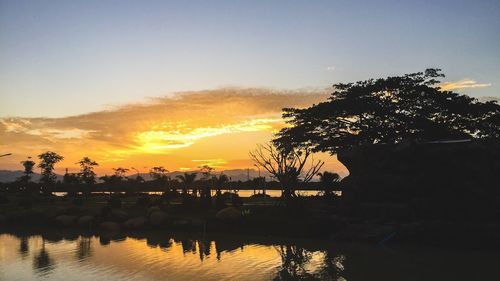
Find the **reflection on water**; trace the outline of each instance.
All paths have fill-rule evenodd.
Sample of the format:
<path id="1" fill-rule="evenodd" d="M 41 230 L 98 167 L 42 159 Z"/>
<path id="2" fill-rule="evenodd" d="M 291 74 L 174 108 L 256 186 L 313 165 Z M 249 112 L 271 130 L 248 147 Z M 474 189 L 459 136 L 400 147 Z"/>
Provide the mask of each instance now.
<path id="1" fill-rule="evenodd" d="M 489 252 L 451 251 L 412 248 L 384 248 L 366 245 L 338 245 L 323 241 L 300 240 L 284 242 L 276 239 L 229 237 L 205 237 L 201 235 L 183 234 L 170 235 L 163 233 L 138 234 L 126 236 L 121 234 L 98 236 L 56 232 L 37 234 L 26 233 L 0 234 L 0 280 L 335 280 L 339 281 L 348 280 L 491 280 L 496 274 L 495 267 L 500 260 L 497 253 Z"/>
<path id="2" fill-rule="evenodd" d="M 238 190 L 237 192 L 240 197 L 250 197 L 256 194 L 261 194 L 264 192 L 258 188 L 257 190 Z M 313 196 L 320 195 L 322 191 L 314 190 L 296 190 L 297 195 L 304 196 L 302 197 L 309 196 Z M 265 193 L 271 197 L 279 197 L 283 194 L 281 190 L 266 190 Z M 158 191 L 146 192 L 151 195 L 160 195 L 164 193 L 159 191 Z M 67 192 L 53 192 L 54 195 L 59 196 L 63 196 L 67 195 Z M 91 192 L 94 194 L 110 194 L 113 192 L 109 192 Z M 335 191 L 334 193 L 340 196 L 342 191 Z M 212 196 L 216 196 L 216 190 L 212 190 Z M 121 192 L 124 194 L 126 192 Z"/>

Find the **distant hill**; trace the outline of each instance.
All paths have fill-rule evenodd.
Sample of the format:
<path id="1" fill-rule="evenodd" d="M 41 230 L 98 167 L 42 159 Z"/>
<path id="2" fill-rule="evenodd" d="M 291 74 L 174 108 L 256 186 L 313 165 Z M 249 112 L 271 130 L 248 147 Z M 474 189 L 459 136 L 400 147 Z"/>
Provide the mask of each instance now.
<path id="1" fill-rule="evenodd" d="M 216 171 L 211 174 L 218 176 L 222 173 L 231 178 L 231 181 L 247 181 L 248 177 L 250 180 L 259 176 L 259 171 L 251 169 L 247 171 L 247 169 L 234 169 L 232 170 Z M 172 178 L 178 177 L 176 176 L 181 175 L 185 173 L 181 171 L 175 171 L 166 174 Z M 149 173 L 140 173 L 140 176 L 144 178 L 146 181 L 151 180 Z M 185 171 L 189 173 L 198 172 L 197 179 L 201 179 L 202 175 L 199 171 Z M 268 180 L 270 178 L 269 174 L 261 172 L 261 176 L 265 176 Z M 137 174 L 128 175 L 129 178 L 134 178 L 138 175 Z"/>
<path id="2" fill-rule="evenodd" d="M 259 175 L 258 171 L 250 169 L 247 174 L 247 169 L 235 169 L 231 170 L 227 170 L 221 172 L 230 177 L 232 181 L 245 181 L 249 178 L 252 179 L 258 177 Z M 12 182 L 24 174 L 22 170 L 17 170 L 13 171 L 9 170 L 0 170 L 0 182 Z M 180 171 L 173 172 L 167 174 L 173 178 L 184 173 Z M 151 180 L 149 173 L 140 173 L 141 177 L 143 177 L 146 181 Z M 32 179 L 35 183 L 39 180 L 40 176 L 37 172 L 32 175 Z M 270 178 L 269 174 L 261 172 L 261 176 L 265 176 L 268 180 Z M 134 174 L 128 175 L 129 178 L 135 178 L 138 173 Z M 221 171 L 216 171 L 212 173 L 215 175 L 220 175 Z M 62 180 L 63 176 L 61 175 L 57 175 L 58 180 Z M 198 176 L 198 179 L 202 177 L 201 172 Z M 196 172 L 194 171 L 187 171 L 190 172 Z"/>

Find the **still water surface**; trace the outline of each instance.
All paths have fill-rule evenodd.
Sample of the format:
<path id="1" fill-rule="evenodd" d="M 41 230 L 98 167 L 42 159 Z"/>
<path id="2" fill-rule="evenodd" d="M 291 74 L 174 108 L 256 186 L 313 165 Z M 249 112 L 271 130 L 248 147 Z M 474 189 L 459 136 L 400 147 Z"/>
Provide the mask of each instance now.
<path id="1" fill-rule="evenodd" d="M 358 244 L 343 244 L 314 240 L 296 240 L 284 241 L 279 239 L 232 236 L 208 237 L 202 238 L 202 235 L 153 233 L 132 235 L 96 236 L 85 236 L 52 231 L 48 233 L 37 234 L 19 233 L 0 234 L 0 280 L 86 280 L 254 280 L 464 280 L 498 280 L 499 254 L 494 252 L 425 249 L 414 247 L 386 247 Z"/>

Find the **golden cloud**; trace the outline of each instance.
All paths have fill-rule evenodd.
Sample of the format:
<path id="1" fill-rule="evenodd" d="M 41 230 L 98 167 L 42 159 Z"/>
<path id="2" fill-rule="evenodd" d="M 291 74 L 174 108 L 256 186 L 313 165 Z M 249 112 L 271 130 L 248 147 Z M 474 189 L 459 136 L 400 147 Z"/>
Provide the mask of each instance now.
<path id="1" fill-rule="evenodd" d="M 467 79 L 457 81 L 453 82 L 444 82 L 439 85 L 441 89 L 446 91 L 462 89 L 471 88 L 479 88 L 490 87 L 492 83 L 477 83 L 475 80 Z"/>
<path id="2" fill-rule="evenodd" d="M 0 162 L 1 168 L 20 169 L 19 162 L 29 155 L 34 156 L 47 150 L 52 150 L 66 156 L 66 161 L 58 166 L 75 167 L 74 163 L 84 156 L 89 156 L 101 164 L 101 172 L 108 172 L 112 166 L 143 167 L 158 165 L 170 166 L 169 169 L 194 168 L 202 163 L 192 160 L 201 159 L 218 159 L 205 162 L 235 168 L 242 166 L 242 161 L 257 142 L 266 142 L 271 138 L 273 133 L 284 126 L 281 116 L 281 110 L 285 107 L 305 107 L 325 100 L 329 93 L 325 90 L 284 91 L 265 89 L 224 88 L 224 89 L 178 93 L 174 95 L 151 99 L 142 103 L 124 105 L 104 111 L 59 118 L 0 118 L 0 151 L 11 152 L 15 155 Z"/>

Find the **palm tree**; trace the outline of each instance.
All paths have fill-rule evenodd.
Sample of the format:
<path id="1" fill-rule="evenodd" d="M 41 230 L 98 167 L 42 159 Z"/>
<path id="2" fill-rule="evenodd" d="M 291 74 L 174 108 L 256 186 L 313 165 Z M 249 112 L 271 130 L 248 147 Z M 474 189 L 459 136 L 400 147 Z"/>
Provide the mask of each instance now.
<path id="1" fill-rule="evenodd" d="M 183 195 L 186 196 L 187 194 L 188 189 L 192 186 L 196 178 L 197 174 L 196 172 L 192 173 L 185 173 L 182 175 L 178 175 L 177 177 L 181 182 L 183 190 Z"/>
<path id="2" fill-rule="evenodd" d="M 217 193 L 221 193 L 221 189 L 228 181 L 229 183 L 229 179 L 227 175 L 221 173 L 218 177 L 215 177 L 215 183 L 217 191 Z"/>

